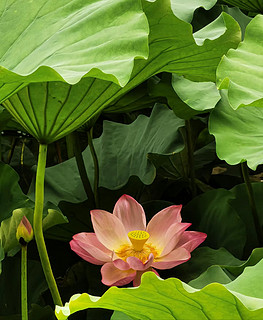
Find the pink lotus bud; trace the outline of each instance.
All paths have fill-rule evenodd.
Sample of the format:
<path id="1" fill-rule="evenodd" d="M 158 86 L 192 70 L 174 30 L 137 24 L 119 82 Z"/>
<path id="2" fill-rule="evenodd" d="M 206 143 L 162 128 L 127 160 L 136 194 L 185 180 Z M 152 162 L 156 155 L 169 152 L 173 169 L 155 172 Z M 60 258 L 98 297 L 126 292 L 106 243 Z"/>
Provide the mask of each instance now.
<path id="1" fill-rule="evenodd" d="M 31 225 L 27 218 L 24 215 L 17 229 L 16 236 L 17 239 L 22 246 L 26 246 L 33 238 L 33 230 Z"/>

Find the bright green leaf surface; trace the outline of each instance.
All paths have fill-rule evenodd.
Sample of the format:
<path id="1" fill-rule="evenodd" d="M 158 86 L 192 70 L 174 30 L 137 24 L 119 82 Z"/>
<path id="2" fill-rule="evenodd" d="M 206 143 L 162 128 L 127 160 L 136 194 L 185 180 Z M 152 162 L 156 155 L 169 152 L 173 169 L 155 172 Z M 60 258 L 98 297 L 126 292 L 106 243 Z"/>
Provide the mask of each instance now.
<path id="1" fill-rule="evenodd" d="M 185 77 L 180 77 L 173 73 L 172 85 L 175 91 L 182 101 L 195 110 L 202 111 L 214 108 L 216 104 L 221 98 L 216 86 L 213 82 L 194 82 L 184 78 Z"/>
<path id="2" fill-rule="evenodd" d="M 175 15 L 182 20 L 183 20 L 190 23 L 192 19 L 194 11 L 198 8 L 201 7 L 205 8 L 207 10 L 211 9 L 215 4 L 217 0 L 171 0 L 172 5 L 172 9 Z"/>
<path id="3" fill-rule="evenodd" d="M 232 165 L 245 161 L 247 161 L 248 165 L 251 169 L 255 170 L 258 165 L 263 163 L 263 132 L 262 128 L 263 118 L 263 108 L 252 107 L 242 108 L 235 110 L 232 109 L 227 100 L 226 94 L 222 91 L 222 99 L 212 112 L 209 121 L 209 132 L 214 135 L 216 140 L 216 151 L 219 158 L 224 160 L 228 163 Z M 249 85 L 249 80 L 246 81 Z"/>
<path id="4" fill-rule="evenodd" d="M 263 259 L 262 259 L 254 266 L 246 267 L 243 273 L 236 279 L 230 283 L 225 286 L 230 290 L 232 290 L 239 293 L 256 298 L 263 299 L 262 282 L 263 284 Z"/>
<path id="5" fill-rule="evenodd" d="M 238 7 L 241 9 L 248 11 L 256 12 L 261 13 L 263 12 L 263 1 L 261 0 L 224 0 L 225 3 Z"/>
<path id="6" fill-rule="evenodd" d="M 100 138 L 94 140 L 94 146 L 98 157 L 100 170 L 100 178 L 99 185 L 111 189 L 118 189 L 126 184 L 129 178 L 134 175 L 139 177 L 144 184 L 149 184 L 153 182 L 156 172 L 154 165 L 147 158 L 147 154 L 152 153 L 156 153 L 169 154 L 181 151 L 184 147 L 182 138 L 179 129 L 184 126 L 184 121 L 176 117 L 173 112 L 163 105 L 156 105 L 150 117 L 140 115 L 132 124 L 128 125 L 106 121 L 104 121 L 103 132 Z M 71 202 L 80 202 L 86 200 L 86 195 L 83 189 L 79 175 L 75 159 L 71 159 L 58 165 L 46 169 L 46 194 L 45 198 L 55 204 L 63 200 Z M 83 156 L 91 183 L 93 180 L 93 163 L 89 148 L 83 152 Z"/>
<path id="7" fill-rule="evenodd" d="M 40 0 L 30 1 L 8 0 L 1 3 L 0 8 L 1 41 L 0 56 L 1 73 L 0 82 L 2 82 L 1 99 L 10 93 L 9 82 L 17 82 L 14 89 L 24 82 L 35 82 L 64 80 L 72 84 L 77 83 L 86 73 L 90 76 L 112 81 L 124 86 L 128 81 L 133 68 L 134 58 L 147 58 L 148 52 L 147 42 L 148 32 L 148 25 L 139 0 L 93 0 L 86 3 L 80 0 L 71 1 L 66 3 L 62 0 L 44 2 Z M 20 22 L 14 30 L 13 25 L 18 18 Z"/>
<path id="8" fill-rule="evenodd" d="M 244 41 L 240 43 L 240 44 L 236 50 L 230 49 L 226 55 L 219 64 L 217 72 L 218 86 L 222 89 L 228 89 L 228 98 L 231 106 L 235 109 L 245 105 L 248 106 L 263 106 L 263 92 L 262 88 L 263 84 L 262 76 L 263 64 L 263 43 L 257 39 L 262 39 L 263 35 L 263 15 L 258 15 L 247 25 Z"/>
<path id="9" fill-rule="evenodd" d="M 185 320 L 194 319 L 198 320 L 209 319 L 231 319 L 236 320 L 247 319 L 256 320 L 263 316 L 263 302 L 261 299 L 261 310 L 259 304 L 254 308 L 259 310 L 249 310 L 230 292 L 223 286 L 219 284 L 212 284 L 199 291 L 194 289 L 187 285 L 183 284 L 180 280 L 173 278 L 165 280 L 160 279 L 153 273 L 150 272 L 143 275 L 142 283 L 139 288 L 126 288 L 120 289 L 112 286 L 101 298 L 93 297 L 87 294 L 75 295 L 65 307 L 57 307 L 56 312 L 58 320 L 65 320 L 71 313 L 88 308 L 104 308 L 111 309 L 123 312 L 133 319 L 148 320 L 156 319 L 179 320 Z M 251 306 L 251 297 L 247 303 Z"/>
<path id="10" fill-rule="evenodd" d="M 49 143 L 71 132 L 103 110 L 109 104 L 155 74 L 163 71 L 174 72 L 196 81 L 215 81 L 215 70 L 222 56 L 230 47 L 236 47 L 240 40 L 240 31 L 237 22 L 227 14 L 223 14 L 203 30 L 198 31 L 198 41 L 204 45 L 197 45 L 193 36 L 191 25 L 175 17 L 171 9 L 170 1 L 158 0 L 154 3 L 144 2 L 144 9 L 150 25 L 149 46 L 149 58 L 145 60 L 139 59 L 134 61 L 134 66 L 129 83 L 123 88 L 114 83 L 99 79 L 91 78 L 85 78 L 73 87 L 59 82 L 55 82 L 49 85 L 46 83 L 30 85 L 29 89 L 25 89 L 5 102 L 5 106 L 27 131 L 43 143 Z M 212 28 L 215 28 L 215 33 L 211 35 Z"/>

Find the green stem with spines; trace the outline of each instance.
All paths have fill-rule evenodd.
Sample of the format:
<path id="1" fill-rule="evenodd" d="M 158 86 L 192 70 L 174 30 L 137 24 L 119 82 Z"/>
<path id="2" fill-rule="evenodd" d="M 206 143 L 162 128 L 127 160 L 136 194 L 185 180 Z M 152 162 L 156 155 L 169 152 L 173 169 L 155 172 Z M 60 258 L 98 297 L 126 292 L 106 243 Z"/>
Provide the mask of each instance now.
<path id="1" fill-rule="evenodd" d="M 21 245 L 21 308 L 22 320 L 28 320 L 28 312 L 27 293 L 27 245 L 23 245 L 22 247 Z"/>
<path id="2" fill-rule="evenodd" d="M 62 306 L 62 302 L 57 286 L 51 267 L 44 239 L 42 221 L 43 217 L 44 197 L 44 180 L 46 163 L 47 151 L 47 144 L 39 144 L 39 153 L 37 169 L 36 177 L 35 196 L 35 204 L 34 215 L 33 228 L 36 242 L 42 266 L 48 286 L 50 290 L 55 306 L 56 305 Z"/>

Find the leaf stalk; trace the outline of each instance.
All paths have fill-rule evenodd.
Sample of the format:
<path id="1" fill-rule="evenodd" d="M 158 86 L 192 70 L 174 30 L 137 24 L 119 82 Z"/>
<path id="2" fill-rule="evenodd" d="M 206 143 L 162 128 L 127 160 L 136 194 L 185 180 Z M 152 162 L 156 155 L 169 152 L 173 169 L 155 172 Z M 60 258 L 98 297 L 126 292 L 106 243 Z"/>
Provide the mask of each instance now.
<path id="1" fill-rule="evenodd" d="M 48 286 L 50 290 L 55 306 L 56 305 L 62 306 L 62 302 L 53 273 L 51 267 L 45 243 L 44 238 L 42 221 L 43 217 L 44 197 L 44 180 L 46 163 L 47 151 L 47 145 L 43 144 L 39 144 L 39 153 L 37 169 L 36 177 L 35 196 L 35 204 L 34 215 L 33 228 L 36 242 L 42 266 Z"/>
<path id="2" fill-rule="evenodd" d="M 28 311 L 27 292 L 27 245 L 22 245 L 21 248 L 21 308 L 22 320 L 28 320 Z"/>

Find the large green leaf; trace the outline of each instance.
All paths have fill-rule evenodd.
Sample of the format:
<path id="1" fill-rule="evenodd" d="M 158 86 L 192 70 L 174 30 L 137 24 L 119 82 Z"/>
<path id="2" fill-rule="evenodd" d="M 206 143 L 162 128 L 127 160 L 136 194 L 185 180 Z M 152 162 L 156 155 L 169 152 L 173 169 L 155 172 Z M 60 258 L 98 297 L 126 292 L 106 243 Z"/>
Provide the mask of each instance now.
<path id="1" fill-rule="evenodd" d="M 0 4 L 1 45 L 0 52 L 1 73 L 0 77 L 1 89 L 1 100 L 23 83 L 50 81 L 65 81 L 72 84 L 77 83 L 84 75 L 112 81 L 124 86 L 128 81 L 132 70 L 135 57 L 147 58 L 148 50 L 147 42 L 148 32 L 148 25 L 139 0 L 92 0 L 87 3 L 80 0 L 66 3 L 62 0 L 44 2 L 40 0 L 33 1 L 8 0 Z M 13 25 L 18 18 L 19 22 L 14 30 Z"/>
<path id="2" fill-rule="evenodd" d="M 98 157 L 100 172 L 100 177 L 99 186 L 111 189 L 118 189 L 125 185 L 131 176 L 138 176 L 144 184 L 151 184 L 155 178 L 156 172 L 154 165 L 147 158 L 149 153 L 157 153 L 168 154 L 181 151 L 184 146 L 182 137 L 179 131 L 180 128 L 184 126 L 184 121 L 178 118 L 164 105 L 156 105 L 154 108 L 150 117 L 141 115 L 132 123 L 128 125 L 106 121 L 104 121 L 102 136 L 94 140 L 94 146 Z M 55 204 L 63 200 L 71 202 L 80 202 L 85 200 L 86 196 L 79 175 L 75 159 L 74 158 L 57 165 L 46 169 L 45 198 Z M 89 147 L 83 152 L 83 156 L 91 184 L 93 185 L 93 162 Z"/>
<path id="3" fill-rule="evenodd" d="M 1 202 L 0 209 L 0 222 L 9 217 L 14 209 L 21 207 L 25 207 L 30 206 L 30 201 L 28 197 L 23 193 L 18 183 L 19 177 L 17 173 L 8 165 L 0 162 L 0 204 Z"/>
<path id="4" fill-rule="evenodd" d="M 212 284 L 200 290 L 196 290 L 177 279 L 172 278 L 165 280 L 160 279 L 152 272 L 143 274 L 141 287 L 135 288 L 121 288 L 111 287 L 101 298 L 90 296 L 87 294 L 78 294 L 72 297 L 68 304 L 63 307 L 56 307 L 56 315 L 59 320 L 64 320 L 71 314 L 87 308 L 104 308 L 111 309 L 123 312 L 133 319 L 143 320 L 158 319 L 176 320 L 201 319 L 231 319 L 235 320 L 242 319 L 258 319 L 263 316 L 263 300 L 251 297 L 243 296 L 243 305 L 239 299 L 222 285 L 218 284 Z M 246 291 L 252 295 L 250 286 Z"/>
<path id="5" fill-rule="evenodd" d="M 262 88 L 263 82 L 262 78 L 263 58 L 263 43 L 258 40 L 263 38 L 263 15 L 258 15 L 247 25 L 244 41 L 240 43 L 240 44 L 236 50 L 230 49 L 219 65 L 217 71 L 218 85 L 220 89 L 228 89 L 228 98 L 231 106 L 235 109 L 244 106 L 263 106 L 263 93 Z"/>
<path id="6" fill-rule="evenodd" d="M 262 13 L 263 11 L 263 1 L 261 0 L 248 0 L 250 1 L 244 0 L 224 0 L 225 3 L 238 7 L 241 9 L 257 13 Z"/>
<path id="7" fill-rule="evenodd" d="M 82 79 L 79 84 L 72 86 L 56 82 L 49 85 L 47 83 L 33 84 L 27 89 L 5 102 L 5 106 L 20 123 L 33 135 L 44 144 L 60 138 L 75 129 L 94 116 L 115 100 L 155 74 L 164 71 L 178 73 L 196 81 L 215 81 L 215 71 L 222 55 L 226 53 L 229 48 L 236 47 L 240 40 L 240 30 L 236 21 L 227 14 L 223 14 L 208 26 L 198 32 L 194 38 L 191 25 L 179 19 L 172 13 L 170 0 L 158 0 L 152 3 L 144 0 L 144 10 L 147 16 L 150 27 L 149 44 L 149 56 L 148 60 L 138 59 L 134 61 L 134 66 L 129 83 L 123 88 L 115 83 L 99 79 L 91 78 Z M 93 73 L 96 78 L 102 78 Z M 74 93 L 75 97 L 71 94 L 71 89 Z"/>
<path id="8" fill-rule="evenodd" d="M 222 90 L 221 95 L 222 95 L 222 99 L 211 113 L 209 121 L 209 132 L 214 135 L 216 140 L 216 151 L 219 158 L 224 160 L 228 163 L 232 165 L 247 161 L 248 166 L 252 169 L 255 170 L 258 165 L 263 163 L 263 132 L 262 128 L 263 118 L 263 108 L 253 107 L 241 108 L 237 110 L 233 110 L 229 104 L 226 95 L 225 90 Z"/>

